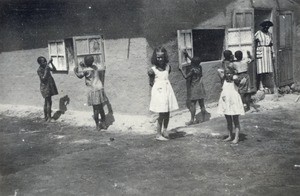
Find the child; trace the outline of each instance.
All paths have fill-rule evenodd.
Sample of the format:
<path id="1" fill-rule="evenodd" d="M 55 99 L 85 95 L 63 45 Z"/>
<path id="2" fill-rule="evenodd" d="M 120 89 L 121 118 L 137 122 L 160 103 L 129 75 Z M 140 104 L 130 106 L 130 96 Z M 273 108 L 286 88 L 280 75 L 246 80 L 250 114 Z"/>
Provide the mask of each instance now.
<path id="1" fill-rule="evenodd" d="M 89 87 L 88 98 L 88 104 L 89 106 L 93 106 L 93 117 L 95 121 L 97 130 L 101 130 L 101 128 L 106 129 L 107 129 L 107 127 L 105 121 L 105 113 L 103 107 L 103 103 L 108 100 L 107 99 L 106 94 L 105 95 L 103 84 L 100 79 L 100 70 L 98 70 L 97 66 L 93 64 L 94 60 L 94 58 L 92 55 L 88 55 L 84 57 L 84 63 L 81 62 L 80 65 L 83 71 L 79 73 L 78 66 L 74 67 L 74 71 L 77 77 L 81 79 L 81 78 L 85 77 L 85 82 L 87 87 Z M 99 112 L 100 114 L 101 118 L 101 122 L 99 125 Z"/>
<path id="2" fill-rule="evenodd" d="M 167 53 L 166 49 L 162 47 L 159 47 L 154 50 L 151 60 L 151 63 L 154 65 L 148 72 L 149 77 L 154 79 L 152 88 L 151 93 L 150 110 L 159 114 L 157 126 L 157 133 L 156 140 L 164 141 L 167 140 L 168 134 L 166 133 L 169 121 L 170 115 L 170 111 L 173 111 L 179 108 L 173 89 L 168 78 L 171 68 L 167 63 L 169 62 Z M 163 131 L 161 130 L 163 125 Z"/>
<path id="3" fill-rule="evenodd" d="M 236 60 L 233 64 L 234 69 L 238 71 L 237 72 L 238 80 L 237 78 L 238 91 L 240 94 L 244 105 L 245 104 L 246 106 L 246 111 L 250 110 L 250 103 L 251 99 L 250 88 L 250 78 L 248 72 L 248 66 L 247 62 L 243 62 L 242 59 L 243 59 L 243 55 L 242 51 L 239 50 L 235 52 L 235 56 Z"/>
<path id="4" fill-rule="evenodd" d="M 232 64 L 234 57 L 231 51 L 229 50 L 225 50 L 223 53 L 224 58 L 222 62 L 222 68 L 218 69 L 218 74 L 221 80 L 222 85 L 224 81 L 224 72 L 227 67 L 232 67 Z"/>
<path id="5" fill-rule="evenodd" d="M 225 67 L 224 72 L 224 83 L 222 87 L 222 91 L 220 97 L 217 111 L 221 114 L 224 114 L 227 122 L 227 127 L 229 132 L 229 136 L 223 141 L 228 141 L 232 140 L 233 136 L 233 122 L 235 126 L 235 137 L 232 143 L 236 144 L 239 140 L 240 125 L 239 120 L 239 115 L 243 115 L 245 114 L 243 104 L 239 93 L 238 92 L 238 88 L 234 82 L 237 78 L 238 77 L 234 75 L 236 71 L 233 67 L 232 65 L 228 64 L 229 65 Z M 230 54 L 227 52 L 223 54 L 225 58 L 225 55 Z"/>
<path id="6" fill-rule="evenodd" d="M 191 114 L 191 118 L 189 122 L 186 122 L 186 125 L 191 125 L 195 123 L 196 105 L 198 101 L 199 104 L 201 109 L 202 117 L 202 122 L 206 121 L 205 120 L 205 112 L 206 112 L 204 103 L 204 99 L 206 95 L 203 83 L 202 76 L 202 68 L 200 64 L 201 61 L 199 57 L 195 57 L 191 58 L 185 50 L 184 53 L 183 51 L 185 57 L 190 59 L 191 61 L 191 68 L 188 74 L 186 75 L 182 72 L 183 78 L 188 79 L 187 82 L 187 86 L 189 90 L 190 88 L 190 97 L 188 98 L 190 101 L 189 106 L 189 110 Z"/>
<path id="7" fill-rule="evenodd" d="M 52 62 L 53 61 L 51 58 L 48 64 L 47 61 L 45 57 L 41 56 L 37 58 L 38 65 L 39 64 L 40 65 L 37 71 L 37 73 L 40 79 L 40 90 L 43 97 L 45 99 L 44 104 L 44 118 L 46 122 L 51 122 L 51 113 L 52 101 L 51 97 L 58 94 L 58 91 L 54 80 L 52 76 L 50 71 L 56 71 L 56 68 Z M 51 68 L 50 66 L 51 63 Z"/>

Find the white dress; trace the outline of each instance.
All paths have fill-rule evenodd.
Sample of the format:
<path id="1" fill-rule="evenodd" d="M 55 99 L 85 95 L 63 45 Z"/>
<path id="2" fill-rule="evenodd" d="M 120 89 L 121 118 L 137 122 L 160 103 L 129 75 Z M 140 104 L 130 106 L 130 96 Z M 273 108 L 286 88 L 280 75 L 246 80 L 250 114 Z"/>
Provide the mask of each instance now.
<path id="1" fill-rule="evenodd" d="M 222 90 L 219 101 L 217 111 L 219 114 L 230 115 L 244 115 L 245 113 L 243 105 L 240 94 L 238 92 L 238 88 L 235 84 L 234 82 L 228 82 L 225 80 L 223 85 Z"/>
<path id="2" fill-rule="evenodd" d="M 169 80 L 168 78 L 169 74 L 169 70 L 170 68 L 168 64 L 166 68 L 164 71 L 159 71 L 155 66 L 151 67 L 155 74 L 154 84 L 152 88 L 151 95 L 150 107 L 150 111 L 157 112 L 157 113 L 168 112 L 176 110 L 179 108 L 178 105 L 175 95 Z"/>

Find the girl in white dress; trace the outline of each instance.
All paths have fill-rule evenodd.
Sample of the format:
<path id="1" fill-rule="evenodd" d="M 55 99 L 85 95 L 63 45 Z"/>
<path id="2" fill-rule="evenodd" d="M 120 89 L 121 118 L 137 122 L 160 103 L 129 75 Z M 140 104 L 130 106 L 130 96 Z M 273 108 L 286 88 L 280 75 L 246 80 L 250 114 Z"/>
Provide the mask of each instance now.
<path id="1" fill-rule="evenodd" d="M 228 65 L 230 66 L 225 67 L 224 74 L 224 83 L 222 87 L 222 91 L 220 97 L 217 110 L 219 114 L 224 114 L 227 122 L 227 127 L 229 132 L 229 136 L 223 141 L 231 141 L 233 138 L 233 122 L 235 126 L 235 135 L 234 140 L 231 142 L 237 144 L 239 140 L 240 124 L 239 119 L 239 115 L 244 115 L 245 113 L 243 105 L 240 94 L 239 94 L 237 85 L 235 84 L 234 80 L 236 80 L 239 78 L 235 75 L 235 71 L 232 65 Z"/>
<path id="2" fill-rule="evenodd" d="M 152 86 L 151 95 L 150 107 L 150 111 L 154 112 L 159 113 L 158 121 L 157 126 L 157 134 L 156 139 L 162 141 L 167 140 L 168 135 L 166 131 L 168 126 L 170 116 L 170 112 L 179 109 L 178 104 L 172 87 L 168 78 L 171 68 L 168 64 L 168 57 L 167 52 L 165 48 L 159 47 L 154 50 L 152 57 L 151 62 L 154 66 L 148 71 L 148 73 L 150 80 L 150 85 Z M 163 131 L 161 130 L 163 125 Z"/>

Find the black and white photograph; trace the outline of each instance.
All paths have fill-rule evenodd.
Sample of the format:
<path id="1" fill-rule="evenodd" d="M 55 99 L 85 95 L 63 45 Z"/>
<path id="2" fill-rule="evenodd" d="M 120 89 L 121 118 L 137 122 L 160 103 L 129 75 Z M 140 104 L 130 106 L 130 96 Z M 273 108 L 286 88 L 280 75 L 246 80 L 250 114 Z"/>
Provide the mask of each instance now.
<path id="1" fill-rule="evenodd" d="M 297 196 L 300 192 L 300 0 L 0 0 L 0 196 L 161 196 L 283 196 Z"/>

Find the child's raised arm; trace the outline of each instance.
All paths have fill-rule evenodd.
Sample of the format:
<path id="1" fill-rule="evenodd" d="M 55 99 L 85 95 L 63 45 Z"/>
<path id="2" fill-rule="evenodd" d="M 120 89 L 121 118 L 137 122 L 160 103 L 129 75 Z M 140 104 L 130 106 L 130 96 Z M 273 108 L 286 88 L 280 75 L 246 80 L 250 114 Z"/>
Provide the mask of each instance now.
<path id="1" fill-rule="evenodd" d="M 78 65 L 76 65 L 74 69 L 74 72 L 77 77 L 81 79 L 82 78 L 85 76 L 84 72 L 79 73 L 78 69 Z M 80 66 L 82 63 L 83 62 L 80 62 Z"/>
<path id="2" fill-rule="evenodd" d="M 53 59 L 51 58 L 48 63 L 48 65 L 50 69 L 52 71 L 57 71 L 57 70 L 53 63 Z M 49 66 L 51 64 L 52 67 Z"/>

